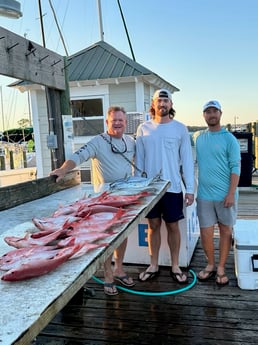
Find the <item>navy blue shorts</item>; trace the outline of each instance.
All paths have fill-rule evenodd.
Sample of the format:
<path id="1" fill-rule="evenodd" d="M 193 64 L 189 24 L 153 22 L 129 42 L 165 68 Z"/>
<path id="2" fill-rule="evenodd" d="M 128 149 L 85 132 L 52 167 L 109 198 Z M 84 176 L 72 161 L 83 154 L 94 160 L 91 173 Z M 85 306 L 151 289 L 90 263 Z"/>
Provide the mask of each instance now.
<path id="1" fill-rule="evenodd" d="M 174 193 L 166 192 L 163 196 L 153 208 L 147 215 L 146 218 L 150 219 L 157 218 L 163 218 L 164 221 L 168 223 L 172 223 L 180 220 L 184 218 L 183 209 L 183 193 Z"/>

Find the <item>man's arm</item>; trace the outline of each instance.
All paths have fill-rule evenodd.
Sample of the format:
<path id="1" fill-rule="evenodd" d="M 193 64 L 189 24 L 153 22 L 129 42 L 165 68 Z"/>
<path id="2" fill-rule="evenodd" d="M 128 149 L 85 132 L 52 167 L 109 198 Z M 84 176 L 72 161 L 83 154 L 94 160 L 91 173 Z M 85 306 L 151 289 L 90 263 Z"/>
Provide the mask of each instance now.
<path id="1" fill-rule="evenodd" d="M 234 197 L 236 189 L 238 185 L 240 176 L 234 173 L 232 173 L 230 177 L 230 184 L 228 192 L 224 200 L 224 206 L 226 207 L 230 207 L 234 205 L 235 201 L 235 197 Z"/>
<path id="2" fill-rule="evenodd" d="M 75 168 L 76 166 L 75 162 L 72 160 L 66 160 L 60 168 L 56 169 L 51 172 L 50 171 L 50 175 L 54 175 L 57 176 L 56 181 L 57 182 L 59 182 L 66 174 L 68 172 Z"/>

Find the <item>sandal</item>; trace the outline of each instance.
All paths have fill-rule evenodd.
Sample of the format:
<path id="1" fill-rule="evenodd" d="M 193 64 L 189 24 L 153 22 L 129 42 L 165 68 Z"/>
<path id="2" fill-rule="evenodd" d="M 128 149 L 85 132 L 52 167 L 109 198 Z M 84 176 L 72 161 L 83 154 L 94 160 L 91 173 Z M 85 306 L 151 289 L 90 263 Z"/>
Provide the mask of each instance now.
<path id="1" fill-rule="evenodd" d="M 215 276 L 216 272 L 213 270 L 210 271 L 210 270 L 203 269 L 203 270 L 199 272 L 197 276 L 198 280 L 204 282 L 204 281 L 208 281 L 209 280 Z M 202 273 L 202 277 L 201 278 L 200 273 Z"/>
<path id="2" fill-rule="evenodd" d="M 188 282 L 188 278 L 186 273 L 180 272 L 182 273 L 177 272 L 177 273 L 172 272 L 172 270 L 170 270 L 170 274 L 173 280 L 176 282 L 180 284 L 187 284 Z M 179 278 L 179 276 L 181 279 L 184 278 L 186 279 L 181 280 L 177 278 Z"/>
<path id="3" fill-rule="evenodd" d="M 138 276 L 139 281 L 144 282 L 149 280 L 153 280 L 154 278 L 158 277 L 160 272 L 159 271 L 159 270 L 155 272 L 145 271 L 140 273 L 139 278 Z"/>
<path id="4" fill-rule="evenodd" d="M 229 282 L 229 280 L 225 273 L 223 274 L 218 274 L 217 272 L 216 279 L 216 284 L 220 286 L 223 286 L 228 284 Z M 224 277 L 225 278 L 227 279 L 224 282 L 222 281 Z"/>
<path id="5" fill-rule="evenodd" d="M 133 280 L 131 283 L 128 283 L 128 282 L 130 278 L 128 275 L 123 275 L 125 276 L 114 276 L 114 280 L 118 282 L 122 285 L 126 287 L 132 287 L 136 284 L 135 283 Z"/>
<path id="6" fill-rule="evenodd" d="M 104 283 L 104 292 L 106 295 L 113 296 L 118 294 L 117 288 L 116 287 L 115 282 L 111 282 L 113 283 Z M 111 290 L 112 288 L 112 292 Z"/>

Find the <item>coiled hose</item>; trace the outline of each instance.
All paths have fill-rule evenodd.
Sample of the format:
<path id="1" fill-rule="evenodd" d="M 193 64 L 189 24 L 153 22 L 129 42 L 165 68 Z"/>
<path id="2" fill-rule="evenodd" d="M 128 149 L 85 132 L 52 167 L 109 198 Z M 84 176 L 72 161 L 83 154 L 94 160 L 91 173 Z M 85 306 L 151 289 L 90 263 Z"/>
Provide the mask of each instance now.
<path id="1" fill-rule="evenodd" d="M 189 284 L 188 285 L 176 290 L 159 292 L 151 292 L 139 291 L 131 289 L 130 289 L 117 285 L 116 286 L 118 289 L 123 291 L 129 293 L 137 295 L 152 296 L 166 296 L 180 293 L 186 291 L 190 289 L 196 284 L 197 280 L 197 279 L 196 275 L 194 271 L 190 269 L 189 271 L 191 274 L 193 278 L 193 281 Z M 101 284 L 104 284 L 104 282 L 100 279 L 94 276 L 93 275 L 92 279 Z"/>

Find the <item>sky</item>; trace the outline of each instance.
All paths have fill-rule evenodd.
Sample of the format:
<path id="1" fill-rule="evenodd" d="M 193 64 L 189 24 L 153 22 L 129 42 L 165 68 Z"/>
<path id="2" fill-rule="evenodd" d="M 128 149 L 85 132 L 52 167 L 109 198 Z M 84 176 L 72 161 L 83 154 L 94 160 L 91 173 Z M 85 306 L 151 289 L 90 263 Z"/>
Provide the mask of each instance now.
<path id="1" fill-rule="evenodd" d="M 258 121 L 258 0 L 130 0 L 100 0 L 104 35 L 104 40 L 121 52 L 132 58 L 130 47 L 119 8 L 120 2 L 131 44 L 136 61 L 181 90 L 173 94 L 173 101 L 177 119 L 189 126 L 205 126 L 202 111 L 203 104 L 212 99 L 218 99 L 222 106 L 222 124 L 242 124 Z M 42 33 L 39 16 L 39 3 L 41 3 L 46 47 L 62 55 L 71 55 L 101 40 L 97 0 L 19 0 L 23 16 L 18 19 L 0 17 L 0 26 L 43 46 Z M 2 95 L 2 122 L 0 118 L 0 131 L 4 120 L 5 126 L 14 127 L 21 118 L 29 118 L 28 95 L 15 90 L 7 92 L 6 84 L 15 80 L 0 76 L 0 91 Z M 57 20 L 62 33 L 66 49 L 64 49 L 51 8 L 51 2 L 55 11 Z"/>

